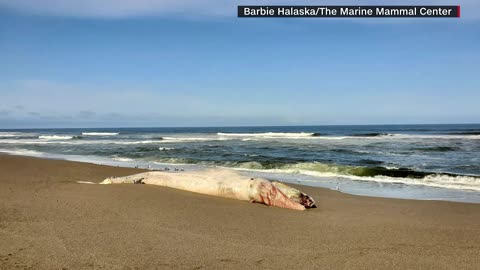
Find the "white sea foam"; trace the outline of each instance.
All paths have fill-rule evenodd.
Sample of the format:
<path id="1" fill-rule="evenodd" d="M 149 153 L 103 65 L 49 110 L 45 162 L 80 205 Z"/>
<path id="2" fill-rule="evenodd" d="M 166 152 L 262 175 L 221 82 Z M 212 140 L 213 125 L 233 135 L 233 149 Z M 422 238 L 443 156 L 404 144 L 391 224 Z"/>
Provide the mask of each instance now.
<path id="1" fill-rule="evenodd" d="M 324 136 L 314 137 L 312 138 L 323 140 L 321 139 L 332 140 L 342 140 L 346 139 L 361 140 L 384 140 L 407 139 L 480 139 L 480 135 L 450 135 L 418 134 L 384 134 L 386 135 L 370 136 L 362 136 L 358 135 L 354 136 Z"/>
<path id="2" fill-rule="evenodd" d="M 211 141 L 220 141 L 241 139 L 243 141 L 255 141 L 268 139 L 283 140 L 288 140 L 292 139 L 301 142 L 302 139 L 313 140 L 369 140 L 371 139 L 376 140 L 380 139 L 387 140 L 402 140 L 415 139 L 419 140 L 428 139 L 480 139 L 480 135 L 417 135 L 393 134 L 386 136 L 365 137 L 351 136 L 305 136 L 295 137 L 265 136 L 243 137 L 234 135 L 232 136 L 216 136 L 194 137 L 163 137 L 162 139 L 154 140 L 131 140 L 127 141 L 121 140 L 93 140 L 89 139 L 81 140 L 72 140 L 75 136 L 65 135 L 40 135 L 38 140 L 26 139 L 13 139 L 13 134 L 5 134 L 10 136 L 0 140 L 0 144 L 38 145 L 56 144 L 73 145 L 89 145 L 98 144 L 102 145 L 106 144 L 123 145 L 151 144 L 174 143 L 202 142 Z M 394 155 L 394 153 L 388 153 L 388 155 Z M 237 133 L 240 134 L 250 134 L 248 133 Z"/>
<path id="3" fill-rule="evenodd" d="M 377 138 L 375 137 L 362 137 L 344 136 L 320 136 L 318 137 L 311 137 L 311 139 L 326 140 L 341 140 L 348 139 L 371 138 Z"/>
<path id="4" fill-rule="evenodd" d="M 10 144 L 29 145 L 36 145 L 55 144 L 75 144 L 74 142 L 57 139 L 39 139 L 39 140 L 32 141 L 34 140 L 4 140 L 0 141 L 1 144 Z"/>
<path id="5" fill-rule="evenodd" d="M 74 136 L 62 135 L 42 135 L 38 136 L 39 139 L 50 140 L 66 140 L 74 138 L 72 137 Z"/>
<path id="6" fill-rule="evenodd" d="M 133 159 L 124 157 L 114 157 L 113 160 L 123 162 L 129 162 L 134 161 Z"/>
<path id="7" fill-rule="evenodd" d="M 286 132 L 288 133 L 282 132 L 275 132 L 255 133 L 224 133 L 220 132 L 216 134 L 220 136 L 235 137 L 255 137 L 276 138 L 298 138 L 311 137 L 315 135 L 315 133 L 300 132 L 296 133 L 292 132 L 293 133 Z"/>
<path id="8" fill-rule="evenodd" d="M 60 138 L 52 139 L 48 139 L 30 140 L 24 140 L 20 139 L 16 140 L 5 139 L 0 141 L 0 144 L 8 144 L 31 145 L 46 145 L 51 144 L 74 145 L 93 145 L 98 144 L 103 145 L 107 144 L 126 145 L 147 144 L 151 144 L 162 143 L 162 140 L 155 140 L 133 141 L 125 141 L 103 140 L 65 140 L 68 138 Z"/>
<path id="9" fill-rule="evenodd" d="M 159 150 L 162 151 L 174 150 L 175 148 L 164 147 L 160 147 Z"/>
<path id="10" fill-rule="evenodd" d="M 283 133 L 279 132 L 251 133 L 222 133 L 220 132 L 216 135 L 223 137 L 227 137 L 238 138 L 244 141 L 256 141 L 264 139 L 297 139 L 320 140 L 333 140 L 354 139 L 377 138 L 384 137 L 380 135 L 372 137 L 364 136 L 366 137 L 360 136 L 329 136 L 327 135 L 323 136 L 319 136 L 315 133 L 301 132 L 296 133 L 294 132 L 289 132 Z"/>
<path id="11" fill-rule="evenodd" d="M 0 138 L 5 137 L 14 137 L 19 136 L 18 134 L 14 133 L 0 133 Z"/>
<path id="12" fill-rule="evenodd" d="M 228 138 L 207 137 L 163 137 L 163 142 L 187 142 L 206 141 L 217 141 L 228 140 Z"/>
<path id="13" fill-rule="evenodd" d="M 440 135 L 420 134 L 393 134 L 390 137 L 398 139 L 480 139 L 480 135 Z"/>
<path id="14" fill-rule="evenodd" d="M 365 181 L 372 181 L 384 183 L 400 183 L 410 185 L 420 185 L 433 187 L 453 189 L 466 190 L 480 191 L 480 178 L 471 176 L 455 176 L 436 174 L 438 175 L 429 175 L 423 178 L 399 178 L 383 176 L 367 177 L 349 176 L 347 177 L 354 180 Z"/>
<path id="15" fill-rule="evenodd" d="M 119 134 L 120 133 L 108 132 L 82 132 L 82 135 L 89 136 L 114 136 Z"/>
<path id="16" fill-rule="evenodd" d="M 161 143 L 161 141 L 155 140 L 146 140 L 142 141 L 106 141 L 105 144 L 111 144 L 128 145 L 144 144 L 148 144 Z M 100 142 L 96 141 L 99 143 L 102 143 Z"/>
<path id="17" fill-rule="evenodd" d="M 417 139 L 421 140 L 426 139 L 446 139 L 444 140 L 451 139 L 480 139 L 480 135 L 443 135 L 411 134 L 384 134 L 386 135 L 370 136 L 367 135 L 363 136 L 358 135 L 352 136 L 326 136 L 298 137 L 296 138 L 319 140 L 393 140 L 400 139 L 398 140 Z"/>
<path id="18" fill-rule="evenodd" d="M 0 152 L 9 154 L 13 155 L 30 156 L 41 156 L 43 153 L 37 151 L 25 149 L 0 149 Z"/>
<path id="19" fill-rule="evenodd" d="M 281 174 L 300 174 L 323 178 L 343 178 L 358 181 L 363 181 L 385 183 L 396 184 L 417 185 L 450 189 L 463 190 L 480 191 L 480 177 L 470 176 L 455 176 L 440 174 L 436 174 L 428 175 L 422 178 L 405 178 L 384 176 L 380 175 L 371 177 L 350 175 L 334 172 L 321 172 L 308 170 L 294 169 L 262 169 L 249 165 L 250 166 L 242 167 L 225 167 L 236 170 L 251 171 L 274 173 Z"/>
<path id="20" fill-rule="evenodd" d="M 438 135 L 416 134 L 384 134 L 386 135 L 370 136 L 366 136 L 368 135 L 362 136 L 358 135 L 352 136 L 323 136 L 307 137 L 304 139 L 327 140 L 380 140 L 413 139 L 480 139 L 480 135 Z"/>

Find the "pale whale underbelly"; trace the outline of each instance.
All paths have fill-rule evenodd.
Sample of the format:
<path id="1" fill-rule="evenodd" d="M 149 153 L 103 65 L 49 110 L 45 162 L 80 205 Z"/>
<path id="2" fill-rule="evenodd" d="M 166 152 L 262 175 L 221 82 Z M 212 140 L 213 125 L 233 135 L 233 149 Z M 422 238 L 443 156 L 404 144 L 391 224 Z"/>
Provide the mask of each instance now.
<path id="1" fill-rule="evenodd" d="M 107 178 L 99 184 L 139 183 L 163 186 L 183 190 L 210 195 L 261 203 L 268 205 L 291 209 L 302 210 L 315 207 L 315 203 L 312 198 L 296 189 L 279 182 L 271 182 L 268 180 L 259 178 L 253 179 L 228 170 L 208 170 L 196 172 L 186 173 L 182 172 L 174 173 L 156 171 L 137 174 L 129 176 Z"/>

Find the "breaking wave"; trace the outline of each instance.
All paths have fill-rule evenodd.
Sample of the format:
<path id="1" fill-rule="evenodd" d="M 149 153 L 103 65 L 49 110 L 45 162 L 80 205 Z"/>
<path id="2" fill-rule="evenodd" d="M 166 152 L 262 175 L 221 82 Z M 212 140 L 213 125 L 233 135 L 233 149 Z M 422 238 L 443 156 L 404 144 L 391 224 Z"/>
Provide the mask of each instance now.
<path id="1" fill-rule="evenodd" d="M 354 134 L 342 136 L 326 136 L 314 137 L 315 139 L 332 140 L 360 139 L 384 139 L 393 140 L 397 139 L 401 140 L 405 139 L 421 139 L 419 140 L 428 139 L 446 139 L 444 140 L 453 139 L 480 139 L 480 135 L 437 135 L 431 134 L 433 135 L 427 134 L 399 134 L 377 133 L 367 133 L 363 134 Z"/>
<path id="2" fill-rule="evenodd" d="M 269 166 L 265 167 L 261 163 L 255 162 L 246 162 L 234 167 L 238 169 L 259 170 L 265 170 L 270 172 L 285 173 L 302 174 L 320 177 L 341 177 L 361 181 L 369 181 L 387 183 L 398 183 L 410 185 L 420 185 L 443 188 L 470 190 L 480 191 L 480 177 L 467 175 L 458 175 L 446 173 L 438 173 L 417 171 L 404 168 L 367 167 L 328 164 L 316 163 L 306 163 L 288 164 L 276 166 Z"/>
<path id="3" fill-rule="evenodd" d="M 361 133 L 357 134 L 353 134 L 348 136 L 357 137 L 374 137 L 389 136 L 393 136 L 393 134 L 383 133 Z"/>
<path id="4" fill-rule="evenodd" d="M 166 142 L 188 142 L 207 141 L 217 141 L 228 140 L 225 138 L 207 137 L 163 137 L 163 141 Z"/>
<path id="5" fill-rule="evenodd" d="M 81 140 L 81 137 L 73 136 L 64 136 L 64 138 L 39 138 L 39 140 L 2 140 L 1 143 L 7 144 L 30 145 L 47 145 L 51 144 L 54 145 L 58 144 L 63 145 L 106 145 L 110 144 L 117 145 L 127 145 L 150 144 L 154 144 L 161 143 L 161 140 L 153 140 L 131 141 L 126 141 L 104 140 Z"/>
<path id="6" fill-rule="evenodd" d="M 358 133 L 347 135 L 339 135 L 335 136 L 323 135 L 319 133 L 308 133 L 304 132 L 296 133 L 280 133 L 268 132 L 266 133 L 217 133 L 218 136 L 225 137 L 238 138 L 246 141 L 260 139 L 308 139 L 331 140 L 360 139 L 480 139 L 480 135 L 473 133 L 440 135 L 436 134 L 401 134 L 379 133 Z"/>
<path id="7" fill-rule="evenodd" d="M 440 135 L 420 134 L 392 134 L 392 137 L 400 139 L 480 139 L 480 135 Z"/>
<path id="8" fill-rule="evenodd" d="M 124 157 L 114 157 L 113 160 L 123 162 L 129 162 L 134 161 L 133 159 Z"/>
<path id="9" fill-rule="evenodd" d="M 82 132 L 82 135 L 89 136 L 114 136 L 119 134 L 120 133 L 110 132 Z"/>
<path id="10" fill-rule="evenodd" d="M 0 138 L 4 138 L 3 137 L 7 138 L 14 137 L 18 136 L 18 134 L 12 133 L 0 133 Z"/>
<path id="11" fill-rule="evenodd" d="M 100 141 L 97 143 L 102 144 L 111 144 L 128 145 L 145 144 L 153 144 L 162 142 L 159 139 L 158 141 L 154 140 L 144 140 L 142 141 L 108 141 L 102 142 Z"/>
<path id="12" fill-rule="evenodd" d="M 73 139 L 74 137 L 75 136 L 61 135 L 42 135 L 38 136 L 39 139 L 50 140 L 64 140 Z"/>
<path id="13" fill-rule="evenodd" d="M 365 134 L 359 133 L 361 134 L 353 134 L 346 136 L 325 136 L 317 137 L 315 138 L 322 139 L 338 140 L 349 139 L 480 139 L 480 135 L 468 134 L 445 135 L 425 134 L 400 134 L 378 133 L 363 133 Z"/>
<path id="14" fill-rule="evenodd" d="M 198 161 L 193 159 L 183 158 L 165 158 L 157 160 L 157 164 L 169 163 L 181 165 L 184 164 L 192 164 L 223 167 L 239 170 L 254 171 L 289 174 L 302 174 L 317 177 L 331 177 L 346 178 L 351 180 L 413 185 L 421 185 L 433 187 L 468 190 L 480 191 L 480 177 L 469 175 L 459 175 L 448 173 L 440 173 L 419 171 L 407 168 L 385 167 L 352 166 L 350 165 L 329 164 L 314 162 L 307 162 L 291 164 L 287 163 L 247 161 L 243 162 L 235 162 L 229 161 L 225 162 L 209 161 Z"/>
<path id="15" fill-rule="evenodd" d="M 43 153 L 37 151 L 25 149 L 0 149 L 1 154 L 2 153 L 5 153 L 13 155 L 28 156 L 41 156 Z"/>
<path id="16" fill-rule="evenodd" d="M 321 134 L 319 133 L 311 133 L 303 132 L 293 133 L 295 132 L 289 133 L 276 132 L 254 133 L 224 133 L 220 132 L 216 134 L 220 136 L 241 137 L 256 137 L 277 138 L 297 138 L 312 137 L 321 136 Z"/>

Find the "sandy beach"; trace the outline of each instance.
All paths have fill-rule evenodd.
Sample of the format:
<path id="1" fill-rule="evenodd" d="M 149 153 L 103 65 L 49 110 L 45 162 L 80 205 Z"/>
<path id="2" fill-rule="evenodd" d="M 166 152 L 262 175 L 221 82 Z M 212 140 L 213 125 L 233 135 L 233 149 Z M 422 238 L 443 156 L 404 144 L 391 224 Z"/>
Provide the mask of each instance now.
<path id="1" fill-rule="evenodd" d="M 299 187 L 317 200 L 318 208 L 305 211 L 296 211 L 148 185 L 97 185 L 77 184 L 76 180 L 99 182 L 108 176 L 122 176 L 136 173 L 140 170 L 66 161 L 4 155 L 0 155 L 0 269 L 287 269 L 480 269 L 480 204 L 389 199 L 355 196 L 319 188 Z"/>

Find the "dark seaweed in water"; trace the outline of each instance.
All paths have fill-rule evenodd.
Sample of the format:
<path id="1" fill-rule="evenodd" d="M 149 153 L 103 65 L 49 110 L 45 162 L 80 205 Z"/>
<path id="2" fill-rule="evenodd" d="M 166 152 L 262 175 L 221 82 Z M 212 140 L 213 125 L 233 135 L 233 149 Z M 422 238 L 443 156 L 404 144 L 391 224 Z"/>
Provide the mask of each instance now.
<path id="1" fill-rule="evenodd" d="M 358 176 L 369 176 L 371 177 L 379 175 L 384 176 L 399 178 L 414 178 L 418 179 L 423 178 L 430 175 L 442 175 L 449 176 L 453 177 L 462 176 L 461 174 L 445 173 L 437 173 L 433 172 L 417 171 L 410 169 L 406 168 L 390 169 L 383 167 L 367 167 L 365 168 L 361 168 L 350 170 L 350 174 Z"/>
<path id="2" fill-rule="evenodd" d="M 432 147 L 416 148 L 412 148 L 412 150 L 430 152 L 442 152 L 457 151 L 462 150 L 461 148 L 457 147 L 441 146 L 437 146 L 439 147 Z"/>
<path id="3" fill-rule="evenodd" d="M 432 173 L 417 171 L 406 168 L 390 169 L 382 167 L 369 167 L 365 168 L 352 169 L 351 174 L 359 176 L 367 176 L 371 177 L 379 175 L 391 177 L 406 178 L 422 178 L 428 175 L 431 175 Z"/>
<path id="4" fill-rule="evenodd" d="M 360 163 L 371 165 L 376 165 L 383 164 L 384 162 L 376 160 L 367 159 L 363 159 L 359 161 L 361 162 Z"/>
<path id="5" fill-rule="evenodd" d="M 466 132 L 463 132 L 449 133 L 449 135 L 480 135 L 480 131 L 470 131 Z"/>
<path id="6" fill-rule="evenodd" d="M 348 154 L 363 155 L 364 153 L 356 151 L 352 149 L 346 149 L 340 148 L 338 149 L 333 149 L 329 150 L 330 152 L 341 153 Z"/>

